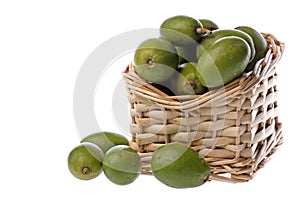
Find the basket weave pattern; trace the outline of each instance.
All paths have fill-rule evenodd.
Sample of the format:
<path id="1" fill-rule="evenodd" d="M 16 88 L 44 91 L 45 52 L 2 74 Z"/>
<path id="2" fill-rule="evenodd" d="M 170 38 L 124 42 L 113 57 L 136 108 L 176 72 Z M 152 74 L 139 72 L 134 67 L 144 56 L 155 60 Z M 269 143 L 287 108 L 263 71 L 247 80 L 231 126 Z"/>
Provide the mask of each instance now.
<path id="1" fill-rule="evenodd" d="M 282 142 L 282 126 L 278 118 L 277 92 L 276 83 L 277 75 L 275 65 L 280 59 L 284 49 L 284 44 L 276 39 L 273 35 L 262 33 L 269 44 L 269 49 L 264 58 L 257 62 L 253 71 L 243 75 L 239 78 L 221 88 L 213 90 L 201 95 L 169 96 L 141 79 L 135 72 L 131 63 L 123 73 L 129 95 L 132 140 L 129 145 L 138 152 L 143 162 L 142 173 L 151 175 L 151 158 L 154 150 L 163 145 L 173 142 L 185 144 L 198 151 L 200 156 L 204 157 L 211 169 L 210 179 L 231 182 L 242 182 L 250 180 L 271 156 Z"/>

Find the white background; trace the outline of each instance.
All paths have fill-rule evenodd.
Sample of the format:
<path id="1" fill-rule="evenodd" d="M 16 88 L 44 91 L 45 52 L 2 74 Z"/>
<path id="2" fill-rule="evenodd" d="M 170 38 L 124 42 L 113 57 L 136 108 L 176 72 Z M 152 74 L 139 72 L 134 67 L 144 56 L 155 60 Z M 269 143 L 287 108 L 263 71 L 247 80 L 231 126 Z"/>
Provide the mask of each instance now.
<path id="1" fill-rule="evenodd" d="M 18 1 L 13 0 L 0 2 L 0 132 L 1 136 L 0 151 L 0 199 L 114 199 L 159 199 L 163 198 L 174 199 L 264 199 L 262 198 L 279 199 L 298 195 L 295 181 L 299 180 L 299 144 L 298 100 L 296 96 L 299 92 L 299 54 L 298 25 L 299 13 L 295 1 L 253 1 L 188 1 L 136 1 L 68 1 Z M 252 181 L 244 184 L 232 184 L 217 182 L 210 182 L 200 187 L 191 189 L 173 189 L 163 185 L 153 177 L 141 176 L 133 183 L 127 186 L 117 186 L 107 180 L 103 174 L 91 181 L 79 181 L 70 174 L 67 167 L 67 157 L 70 150 L 79 144 L 80 139 L 73 117 L 73 94 L 76 78 L 84 61 L 95 48 L 108 39 L 123 32 L 141 28 L 157 28 L 163 20 L 176 14 L 184 14 L 199 18 L 210 18 L 223 28 L 233 28 L 240 25 L 249 25 L 262 32 L 272 33 L 280 40 L 286 42 L 286 51 L 278 65 L 279 75 L 278 87 L 280 92 L 279 98 L 280 118 L 283 123 L 285 142 L 269 163 L 257 175 Z M 98 103 L 95 107 L 100 126 L 113 131 L 121 130 L 111 116 L 111 108 L 102 109 Z M 121 79 L 121 72 L 130 61 L 130 57 L 115 62 L 114 66 L 119 67 L 119 73 L 112 75 Z M 112 97 L 100 97 L 96 94 L 95 99 L 99 100 Z M 108 102 L 108 108 L 112 104 Z"/>

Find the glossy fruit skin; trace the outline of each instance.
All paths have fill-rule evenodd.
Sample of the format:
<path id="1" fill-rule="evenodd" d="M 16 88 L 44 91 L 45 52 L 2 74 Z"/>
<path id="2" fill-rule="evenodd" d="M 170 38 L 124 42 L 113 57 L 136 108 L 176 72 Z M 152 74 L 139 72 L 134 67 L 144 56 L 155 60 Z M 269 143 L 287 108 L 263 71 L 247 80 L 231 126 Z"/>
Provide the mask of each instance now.
<path id="1" fill-rule="evenodd" d="M 117 133 L 109 132 L 99 132 L 97 133 L 91 134 L 87 136 L 81 140 L 81 143 L 85 142 L 89 142 L 94 144 L 96 145 L 105 153 L 112 147 L 118 145 L 128 145 L 129 143 L 126 137 Z"/>
<path id="2" fill-rule="evenodd" d="M 93 179 L 100 175 L 102 171 L 102 162 L 104 155 L 104 154 L 101 149 L 97 146 L 91 143 L 83 143 L 73 149 L 69 154 L 68 159 L 68 166 L 69 170 L 73 176 L 81 180 L 88 180 Z"/>
<path id="3" fill-rule="evenodd" d="M 106 177 L 112 182 L 118 185 L 126 185 L 131 183 L 135 181 L 139 175 L 140 174 L 141 166 L 141 161 L 139 156 L 134 150 L 129 147 L 125 145 L 119 145 L 114 147 L 113 147 L 105 154 L 103 162 L 103 170 Z"/>
<path id="4" fill-rule="evenodd" d="M 138 75 L 145 80 L 149 82 L 162 82 L 168 80 L 175 72 L 178 65 L 178 57 L 176 49 L 172 43 L 164 39 L 154 38 L 150 38 L 141 43 L 136 50 L 134 56 L 134 62 L 135 70 Z"/>
<path id="5" fill-rule="evenodd" d="M 162 23 L 160 27 L 160 31 L 161 37 L 170 41 L 176 45 L 179 46 L 185 46 L 194 44 L 198 41 L 199 41 L 203 33 L 197 33 L 196 29 L 198 28 L 202 28 L 202 24 L 197 20 L 189 16 L 181 15 L 176 15 L 178 16 L 174 16 L 167 19 Z"/>
<path id="6" fill-rule="evenodd" d="M 197 63 L 185 63 L 180 66 L 182 68 L 176 82 L 177 86 L 177 94 L 182 95 L 190 95 L 201 94 L 205 92 L 206 90 L 206 88 L 202 86 L 196 74 L 196 69 Z"/>
<path id="7" fill-rule="evenodd" d="M 240 26 L 235 29 L 241 30 L 249 35 L 250 35 L 254 43 L 256 53 L 254 58 L 248 65 L 245 70 L 247 72 L 252 71 L 257 61 L 261 59 L 262 58 L 264 58 L 268 50 L 268 46 L 267 42 L 263 36 L 263 35 L 251 27 L 247 26 Z"/>
<path id="8" fill-rule="evenodd" d="M 190 188 L 199 186 L 203 184 L 207 181 L 210 174 L 210 169 L 208 165 L 204 160 L 204 159 L 199 157 L 198 153 L 185 145 L 181 144 L 174 143 L 170 143 L 161 147 L 154 151 L 151 162 L 151 167 L 153 171 L 153 175 L 160 181 L 164 184 L 171 187 L 178 188 Z"/>
<path id="9" fill-rule="evenodd" d="M 250 47 L 251 51 L 250 61 L 249 62 L 254 59 L 255 53 L 255 48 L 254 43 L 252 39 L 249 35 L 242 31 L 235 29 L 220 29 L 213 31 L 212 34 L 203 36 L 203 37 L 200 42 L 200 43 L 197 47 L 197 54 L 198 60 L 202 54 L 215 42 L 219 39 L 224 37 L 231 36 L 235 36 L 239 37 L 243 39 L 247 42 Z"/>
<path id="10" fill-rule="evenodd" d="M 215 30 L 219 29 L 219 27 L 216 23 L 211 20 L 207 19 L 199 19 L 200 23 L 202 24 L 203 28 L 205 28 L 212 31 Z"/>
<path id="11" fill-rule="evenodd" d="M 211 46 L 207 49 L 200 58 L 197 65 L 197 75 L 199 79 L 201 84 L 206 87 L 211 88 L 223 86 L 236 78 L 242 74 L 246 67 L 249 62 L 251 54 L 251 50 L 247 42 L 239 37 L 233 36 L 225 37 L 218 40 Z"/>

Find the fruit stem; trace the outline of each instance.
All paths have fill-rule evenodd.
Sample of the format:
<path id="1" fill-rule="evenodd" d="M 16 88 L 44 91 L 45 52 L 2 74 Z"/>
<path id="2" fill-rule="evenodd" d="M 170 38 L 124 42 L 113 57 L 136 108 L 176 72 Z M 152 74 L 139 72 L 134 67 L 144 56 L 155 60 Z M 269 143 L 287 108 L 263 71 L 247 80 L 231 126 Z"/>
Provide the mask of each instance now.
<path id="1" fill-rule="evenodd" d="M 212 31 L 208 29 L 202 28 L 201 29 L 200 27 L 196 29 L 196 33 L 200 34 L 204 33 L 202 34 L 211 34 L 212 32 Z"/>
<path id="2" fill-rule="evenodd" d="M 152 58 L 148 58 L 146 62 L 149 68 L 153 67 L 154 62 Z"/>
<path id="3" fill-rule="evenodd" d="M 195 89 L 196 87 L 196 83 L 193 81 L 186 81 L 185 86 L 186 87 L 190 89 Z"/>
<path id="4" fill-rule="evenodd" d="M 87 167 L 83 167 L 81 172 L 83 173 L 81 174 L 88 175 L 90 173 L 90 169 Z"/>

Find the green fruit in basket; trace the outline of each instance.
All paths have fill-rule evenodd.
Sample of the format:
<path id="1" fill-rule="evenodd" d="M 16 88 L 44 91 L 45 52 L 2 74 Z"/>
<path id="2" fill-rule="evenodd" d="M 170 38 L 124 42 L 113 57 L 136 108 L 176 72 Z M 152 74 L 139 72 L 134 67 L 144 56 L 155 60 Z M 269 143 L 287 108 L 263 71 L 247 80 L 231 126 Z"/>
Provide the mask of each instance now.
<path id="1" fill-rule="evenodd" d="M 200 158 L 197 152 L 190 148 L 182 144 L 171 143 L 163 146 L 154 151 L 151 162 L 151 166 L 154 176 L 165 185 L 176 188 L 188 188 L 195 187 L 199 186 L 203 184 L 207 181 L 210 174 L 210 169 L 208 165 L 203 158 Z"/>
<path id="2" fill-rule="evenodd" d="M 267 42 L 263 36 L 259 32 L 252 28 L 248 26 L 240 26 L 235 29 L 241 30 L 249 35 L 250 35 L 253 40 L 255 48 L 256 53 L 254 59 L 250 62 L 245 70 L 247 72 L 252 71 L 257 61 L 264 57 L 268 50 L 268 46 Z"/>
<path id="3" fill-rule="evenodd" d="M 242 74 L 246 67 L 249 62 L 251 54 L 251 50 L 247 42 L 239 37 L 233 36 L 225 37 L 218 40 L 211 46 L 206 50 L 200 58 L 197 65 L 197 75 L 199 79 L 201 84 L 206 87 L 211 88 L 222 86 L 228 83 L 236 78 Z"/>
<path id="4" fill-rule="evenodd" d="M 177 86 L 177 93 L 183 95 L 190 95 L 201 94 L 205 92 L 206 90 L 206 88 L 202 86 L 197 76 L 196 75 L 196 67 L 197 63 L 185 63 L 180 66 L 182 68 L 176 82 Z"/>
<path id="5" fill-rule="evenodd" d="M 147 81 L 152 82 L 162 82 L 168 80 L 174 73 L 178 64 L 178 57 L 177 52 L 173 44 L 165 39 L 152 38 L 146 40 L 140 44 L 135 52 L 134 56 L 134 60 L 135 70 L 139 76 Z"/>
<path id="6" fill-rule="evenodd" d="M 101 149 L 97 146 L 91 143 L 84 143 L 74 148 L 70 153 L 68 157 L 68 168 L 72 175 L 79 179 L 84 180 L 88 180 L 93 179 L 100 175 L 102 171 L 102 162 L 104 155 Z"/>
<path id="7" fill-rule="evenodd" d="M 242 31 L 234 29 L 220 29 L 212 32 L 212 34 L 204 36 L 201 40 L 200 44 L 197 47 L 197 54 L 198 60 L 204 52 L 215 42 L 219 39 L 224 37 L 231 36 L 235 36 L 239 37 L 243 39 L 247 42 L 250 47 L 251 51 L 251 55 L 250 60 L 251 62 L 254 58 L 255 54 L 255 48 L 254 43 L 251 37 L 246 33 Z"/>
<path id="8" fill-rule="evenodd" d="M 141 161 L 139 156 L 134 150 L 127 146 L 122 145 L 118 145 L 118 146 L 113 147 L 105 154 L 103 162 L 103 170 L 106 177 L 111 181 L 116 184 L 121 185 L 126 185 L 131 183 L 136 180 L 140 173 L 141 167 Z"/>
<path id="9" fill-rule="evenodd" d="M 194 44 L 202 37 L 206 30 L 204 29 L 203 28 L 201 23 L 197 20 L 191 17 L 183 15 L 176 15 L 178 16 L 174 16 L 167 19 L 162 23 L 160 27 L 160 31 L 161 37 L 170 41 L 176 45 L 179 46 L 186 46 Z"/>
<path id="10" fill-rule="evenodd" d="M 82 144 L 84 142 L 89 142 L 95 144 L 105 153 L 112 147 L 118 145 L 128 145 L 129 143 L 127 139 L 127 138 L 122 135 L 116 133 L 108 132 L 99 132 L 87 136 L 81 140 Z"/>
<path id="11" fill-rule="evenodd" d="M 215 30 L 219 29 L 218 25 L 211 20 L 207 19 L 199 19 L 200 23 L 202 24 L 203 28 L 205 28 L 212 31 Z"/>
<path id="12" fill-rule="evenodd" d="M 197 62 L 198 60 L 197 56 L 196 55 L 196 49 L 198 45 L 198 42 L 197 45 L 181 46 L 175 46 L 176 49 L 179 57 L 179 64 L 182 64 L 188 62 Z"/>

